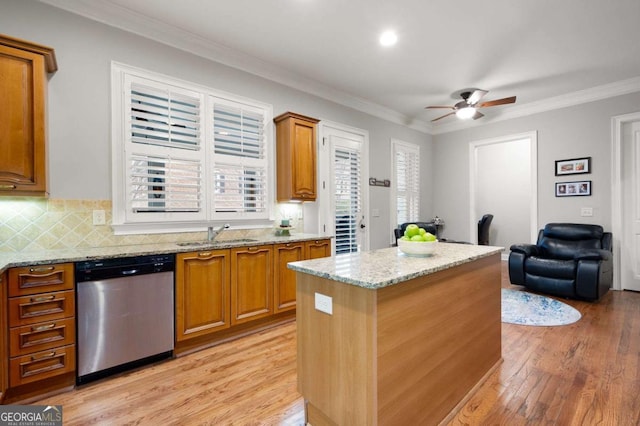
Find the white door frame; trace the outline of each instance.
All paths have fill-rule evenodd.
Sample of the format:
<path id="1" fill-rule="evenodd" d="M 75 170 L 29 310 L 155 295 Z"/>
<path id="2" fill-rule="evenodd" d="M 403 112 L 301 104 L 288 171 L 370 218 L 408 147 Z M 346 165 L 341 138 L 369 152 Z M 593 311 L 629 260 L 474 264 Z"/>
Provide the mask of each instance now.
<path id="1" fill-rule="evenodd" d="M 612 175 L 611 179 L 612 183 L 612 198 L 611 202 L 612 208 L 613 257 L 614 266 L 613 283 L 613 289 L 618 290 L 622 290 L 622 284 L 620 279 L 621 263 L 621 254 L 623 223 L 623 218 L 622 193 L 623 189 L 622 182 L 622 155 L 623 133 L 623 125 L 631 122 L 640 121 L 640 112 L 636 112 L 612 117 L 612 146 L 611 165 Z"/>
<path id="2" fill-rule="evenodd" d="M 477 163 L 477 152 L 480 147 L 492 144 L 497 144 L 511 142 L 515 140 L 528 139 L 530 143 L 530 182 L 531 188 L 530 211 L 531 225 L 530 223 L 531 242 L 535 244 L 538 233 L 538 212 L 537 201 L 538 197 L 537 184 L 537 131 L 516 134 L 469 142 L 469 163 L 470 195 L 470 211 L 469 220 L 471 241 L 477 241 L 477 225 L 478 221 L 476 207 L 476 179 L 478 170 Z"/>
<path id="3" fill-rule="evenodd" d="M 363 139 L 362 156 L 362 180 L 363 214 L 365 219 L 364 238 L 362 248 L 363 252 L 369 250 L 370 240 L 370 227 L 368 222 L 369 216 L 369 192 L 368 187 L 369 165 L 369 135 L 368 131 L 329 120 L 320 119 L 318 126 L 319 133 L 318 144 L 319 158 L 318 189 L 318 228 L 322 234 L 328 232 L 327 225 L 332 219 L 332 214 L 331 209 L 333 204 L 330 189 L 329 181 L 332 168 L 328 143 L 328 134 L 333 130 L 344 134 L 348 139 L 348 134 L 355 135 Z M 335 255 L 335 238 L 332 241 L 332 250 Z"/>

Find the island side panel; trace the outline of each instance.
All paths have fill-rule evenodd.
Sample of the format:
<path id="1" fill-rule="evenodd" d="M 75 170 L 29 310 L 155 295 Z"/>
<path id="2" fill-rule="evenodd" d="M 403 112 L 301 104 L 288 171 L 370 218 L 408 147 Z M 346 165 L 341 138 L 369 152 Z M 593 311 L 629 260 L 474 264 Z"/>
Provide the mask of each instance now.
<path id="1" fill-rule="evenodd" d="M 347 425 L 364 424 L 375 425 L 375 389 L 374 374 L 376 358 L 375 343 L 375 291 L 297 272 L 297 355 L 298 389 L 311 408 L 306 411 L 308 422 L 316 426 L 327 424 Z M 333 314 L 329 315 L 315 309 L 315 292 L 331 297 Z M 312 417 L 318 412 L 324 415 Z"/>
<path id="2" fill-rule="evenodd" d="M 377 326 L 378 364 L 378 417 L 380 425 L 411 424 L 436 424 L 448 415 L 467 394 L 501 359 L 501 281 L 500 254 L 478 260 L 382 289 L 378 293 L 378 322 Z"/>

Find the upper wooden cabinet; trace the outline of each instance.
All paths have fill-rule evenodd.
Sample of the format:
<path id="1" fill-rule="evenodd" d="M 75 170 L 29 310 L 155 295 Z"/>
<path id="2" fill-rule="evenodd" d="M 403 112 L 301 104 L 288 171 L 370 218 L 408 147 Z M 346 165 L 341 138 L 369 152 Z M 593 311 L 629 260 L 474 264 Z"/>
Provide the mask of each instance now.
<path id="1" fill-rule="evenodd" d="M 0 34 L 0 100 L 0 173 L 0 195 L 47 195 L 46 146 L 46 96 L 47 74 L 57 71 L 55 54 L 52 48 L 9 37 Z"/>
<path id="2" fill-rule="evenodd" d="M 296 201 L 315 201 L 317 196 L 316 183 L 316 125 L 319 120 L 291 112 L 287 112 L 275 118 L 277 139 L 277 202 Z"/>

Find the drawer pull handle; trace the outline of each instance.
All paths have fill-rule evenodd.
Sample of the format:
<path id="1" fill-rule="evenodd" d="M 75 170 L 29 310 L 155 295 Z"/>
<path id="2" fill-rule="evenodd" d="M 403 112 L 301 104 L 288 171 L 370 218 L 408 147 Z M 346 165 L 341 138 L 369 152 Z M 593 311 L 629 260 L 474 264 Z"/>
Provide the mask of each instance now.
<path id="1" fill-rule="evenodd" d="M 291 243 L 287 243 L 286 246 L 287 247 L 291 247 L 292 244 Z"/>
<path id="2" fill-rule="evenodd" d="M 254 247 L 256 246 L 252 247 L 248 247 L 248 251 L 257 251 L 258 249 L 258 247 Z"/>
<path id="3" fill-rule="evenodd" d="M 41 273 L 53 271 L 55 268 L 54 266 L 50 266 L 48 267 L 43 267 L 31 268 L 28 270 L 32 273 Z"/>
<path id="4" fill-rule="evenodd" d="M 17 188 L 16 185 L 12 185 L 2 184 L 4 185 L 0 185 L 0 190 L 13 190 Z"/>
<path id="5" fill-rule="evenodd" d="M 32 327 L 31 329 L 33 332 L 42 331 L 52 329 L 57 325 L 54 323 L 53 323 L 45 325 L 37 326 Z"/>
<path id="6" fill-rule="evenodd" d="M 55 352 L 50 352 L 50 353 L 39 356 L 31 356 L 31 361 L 36 361 L 50 358 L 54 358 L 56 356 L 56 352 L 54 351 Z"/>
<path id="7" fill-rule="evenodd" d="M 211 252 L 199 252 L 198 255 L 200 257 L 207 257 L 211 255 Z"/>
<path id="8" fill-rule="evenodd" d="M 33 303 L 48 301 L 54 300 L 55 299 L 55 295 L 51 295 L 49 296 L 43 296 L 30 298 L 30 301 Z"/>

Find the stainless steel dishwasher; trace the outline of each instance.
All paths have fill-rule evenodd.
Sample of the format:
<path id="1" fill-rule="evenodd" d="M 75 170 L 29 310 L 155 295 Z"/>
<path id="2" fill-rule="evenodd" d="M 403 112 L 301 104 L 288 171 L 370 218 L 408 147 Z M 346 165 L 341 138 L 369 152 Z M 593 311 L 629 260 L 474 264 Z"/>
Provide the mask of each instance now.
<path id="1" fill-rule="evenodd" d="M 77 292 L 78 350 L 77 383 L 81 384 L 112 374 L 172 356 L 174 345 L 174 278 L 175 256 L 171 255 L 153 255 L 85 261 L 76 263 L 75 271 Z"/>

